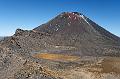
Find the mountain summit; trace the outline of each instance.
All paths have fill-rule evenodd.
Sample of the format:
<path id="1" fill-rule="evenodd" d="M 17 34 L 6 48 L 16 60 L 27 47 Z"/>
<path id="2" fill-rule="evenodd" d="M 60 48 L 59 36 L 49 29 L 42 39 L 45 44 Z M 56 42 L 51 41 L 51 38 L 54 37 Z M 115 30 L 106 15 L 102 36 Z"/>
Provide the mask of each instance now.
<path id="1" fill-rule="evenodd" d="M 42 27 L 40 26 L 34 29 L 34 30 L 38 30 L 46 32 L 51 32 L 49 33 L 57 32 L 63 30 L 71 29 L 72 27 L 73 25 L 73 28 L 77 28 L 77 25 L 81 25 L 80 24 L 85 22 L 89 25 L 90 25 L 88 21 L 87 22 L 87 17 L 86 17 L 83 15 L 77 12 L 64 12 L 62 13 L 50 21 L 46 24 L 43 25 L 45 26 L 44 28 L 42 24 Z M 81 28 L 81 31 L 84 31 L 82 24 L 79 28 Z M 71 28 L 69 28 L 70 26 Z"/>

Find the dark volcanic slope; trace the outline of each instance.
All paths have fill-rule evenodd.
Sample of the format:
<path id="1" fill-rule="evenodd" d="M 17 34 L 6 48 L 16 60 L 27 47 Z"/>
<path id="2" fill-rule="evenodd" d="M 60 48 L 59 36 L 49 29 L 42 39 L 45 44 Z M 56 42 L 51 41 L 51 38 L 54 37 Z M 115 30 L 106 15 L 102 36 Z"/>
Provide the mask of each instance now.
<path id="1" fill-rule="evenodd" d="M 114 35 L 109 32 L 92 21 L 88 18 L 81 14 L 77 12 L 66 12 L 62 13 L 47 23 L 37 27 L 37 28 L 34 29 L 29 31 L 25 30 L 17 29 L 15 34 L 12 37 L 8 38 L 1 42 L 1 45 L 9 48 L 13 50 L 18 51 L 19 49 L 19 53 L 22 49 L 22 52 L 28 52 L 44 50 L 65 50 L 61 52 L 63 53 L 67 53 L 77 55 L 81 55 L 100 56 L 120 56 L 120 38 Z M 65 51 L 66 50 L 68 51 Z"/>
<path id="2" fill-rule="evenodd" d="M 112 34 L 106 30 L 95 23 L 88 18 L 81 14 L 76 12 L 70 12 L 72 13 L 66 12 L 65 12 L 61 14 L 56 17 L 47 23 L 40 26 L 34 29 L 34 30 L 39 31 L 50 33 L 52 33 L 54 36 L 55 34 L 58 35 L 63 34 L 64 36 L 69 34 L 70 35 L 74 35 L 72 34 L 84 36 L 81 34 L 89 35 L 90 37 L 92 36 L 96 37 L 97 36 L 101 36 L 110 40 L 115 41 L 118 43 L 119 40 L 119 46 L 120 44 L 120 38 Z"/>

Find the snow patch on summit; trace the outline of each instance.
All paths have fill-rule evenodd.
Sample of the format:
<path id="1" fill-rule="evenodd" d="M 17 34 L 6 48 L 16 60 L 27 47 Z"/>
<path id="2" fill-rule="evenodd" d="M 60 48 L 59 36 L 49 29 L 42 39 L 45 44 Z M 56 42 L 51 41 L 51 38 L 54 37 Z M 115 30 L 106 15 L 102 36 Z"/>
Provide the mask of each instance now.
<path id="1" fill-rule="evenodd" d="M 90 25 L 86 18 L 85 19 L 84 15 L 80 15 L 80 17 L 82 17 L 85 22 L 89 25 Z"/>

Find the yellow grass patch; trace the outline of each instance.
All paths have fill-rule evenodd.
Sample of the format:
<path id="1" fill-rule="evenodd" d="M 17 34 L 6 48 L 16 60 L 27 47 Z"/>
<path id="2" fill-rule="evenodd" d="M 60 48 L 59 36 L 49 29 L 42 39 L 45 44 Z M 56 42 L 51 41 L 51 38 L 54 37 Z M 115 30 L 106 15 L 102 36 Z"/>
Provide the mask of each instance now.
<path id="1" fill-rule="evenodd" d="M 64 55 L 66 54 L 62 55 L 64 54 L 55 54 L 45 53 L 41 53 L 39 54 L 34 54 L 33 57 L 36 58 L 46 59 L 58 61 L 74 61 L 78 59 L 80 58 L 77 56 Z"/>

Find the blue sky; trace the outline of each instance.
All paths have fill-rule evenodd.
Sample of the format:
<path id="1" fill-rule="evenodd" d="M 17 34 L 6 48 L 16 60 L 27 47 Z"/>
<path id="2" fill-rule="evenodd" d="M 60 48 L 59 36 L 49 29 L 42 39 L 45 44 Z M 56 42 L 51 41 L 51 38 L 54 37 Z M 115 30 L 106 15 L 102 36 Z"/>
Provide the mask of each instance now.
<path id="1" fill-rule="evenodd" d="M 0 0 L 0 36 L 9 36 L 13 34 L 14 34 L 15 30 L 18 28 L 24 29 L 28 29 L 29 30 L 34 28 L 41 24 L 45 23 L 56 16 L 62 12 L 68 12 L 77 11 L 84 14 L 85 15 L 94 21 L 98 24 L 100 25 L 111 32 L 120 37 L 120 0 Z"/>

